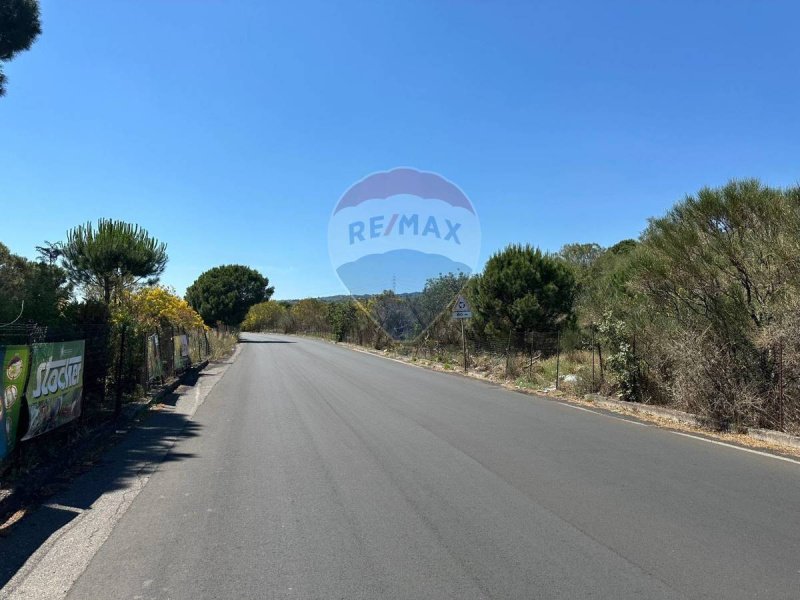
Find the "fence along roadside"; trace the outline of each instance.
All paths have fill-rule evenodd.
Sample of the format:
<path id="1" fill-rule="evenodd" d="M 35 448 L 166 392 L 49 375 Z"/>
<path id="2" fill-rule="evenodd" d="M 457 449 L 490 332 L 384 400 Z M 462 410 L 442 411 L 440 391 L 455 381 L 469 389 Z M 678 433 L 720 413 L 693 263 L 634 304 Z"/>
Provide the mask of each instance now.
<path id="1" fill-rule="evenodd" d="M 113 418 L 115 399 L 141 397 L 151 389 L 162 385 L 182 372 L 208 358 L 212 351 L 205 330 L 183 331 L 167 326 L 149 334 L 124 335 L 107 324 L 84 324 L 43 327 L 31 323 L 0 328 L 0 358 L 3 364 L 3 377 L 13 364 L 14 381 L 3 385 L 0 415 L 0 461 L 9 462 L 9 455 L 20 455 L 12 451 L 30 444 L 46 443 L 39 436 L 69 424 L 90 429 Z M 37 376 L 54 385 L 54 392 L 33 394 L 42 385 Z M 66 386 L 68 376 L 75 380 L 75 385 Z M 11 385 L 14 389 L 9 396 L 6 391 Z M 151 347 L 157 348 L 151 356 L 149 351 Z"/>

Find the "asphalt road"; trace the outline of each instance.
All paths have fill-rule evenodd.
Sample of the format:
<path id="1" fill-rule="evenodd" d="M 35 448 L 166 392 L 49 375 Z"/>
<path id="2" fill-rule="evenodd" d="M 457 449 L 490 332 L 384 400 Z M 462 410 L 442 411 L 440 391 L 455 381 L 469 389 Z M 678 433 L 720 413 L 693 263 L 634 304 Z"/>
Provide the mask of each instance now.
<path id="1" fill-rule="evenodd" d="M 196 435 L 181 439 L 132 503 L 72 589 L 69 598 L 405 598 L 611 598 L 800 598 L 800 465 L 680 436 L 676 433 L 512 392 L 462 377 L 428 371 L 313 340 L 255 334 L 192 418 Z"/>

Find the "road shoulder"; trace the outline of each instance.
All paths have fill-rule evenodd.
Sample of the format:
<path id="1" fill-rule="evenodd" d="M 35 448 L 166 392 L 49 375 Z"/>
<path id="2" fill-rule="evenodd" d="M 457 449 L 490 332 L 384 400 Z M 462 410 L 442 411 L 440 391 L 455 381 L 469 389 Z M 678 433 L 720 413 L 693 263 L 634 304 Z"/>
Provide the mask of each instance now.
<path id="1" fill-rule="evenodd" d="M 376 350 L 344 342 L 338 343 L 324 338 L 293 334 L 284 334 L 291 336 L 314 340 L 403 364 L 408 366 L 467 379 L 499 387 L 542 400 L 556 402 L 583 409 L 602 416 L 615 416 L 631 423 L 651 425 L 680 435 L 693 434 L 689 436 L 699 438 L 733 448 L 751 451 L 796 463 L 800 457 L 800 448 L 760 436 L 752 436 L 747 434 L 727 431 L 719 431 L 675 419 L 669 419 L 657 414 L 650 414 L 647 410 L 647 405 L 629 407 L 624 405 L 632 403 L 601 403 L 589 398 L 585 398 L 558 392 L 550 393 L 519 386 L 512 382 L 495 379 L 473 371 L 464 372 L 458 369 L 446 368 L 435 362 L 423 359 L 412 360 L 405 356 L 382 350 Z"/>
<path id="2" fill-rule="evenodd" d="M 0 598 L 26 598 L 49 599 L 63 598 L 110 534 L 117 522 L 121 518 L 178 441 L 197 434 L 191 418 L 240 353 L 242 345 L 238 345 L 231 358 L 212 363 L 202 370 L 193 385 L 182 385 L 151 408 L 144 419 L 124 435 L 123 439 L 103 456 L 100 464 L 77 478 L 62 492 L 54 496 L 13 527 L 2 541 L 4 558 L 0 573 L 5 584 L 0 593 Z"/>

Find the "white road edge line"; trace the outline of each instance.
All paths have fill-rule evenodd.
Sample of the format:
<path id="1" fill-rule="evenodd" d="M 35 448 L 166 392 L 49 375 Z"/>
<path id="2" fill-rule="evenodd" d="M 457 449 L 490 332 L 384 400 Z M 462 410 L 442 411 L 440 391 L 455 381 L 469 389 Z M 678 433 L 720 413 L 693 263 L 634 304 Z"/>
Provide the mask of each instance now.
<path id="1" fill-rule="evenodd" d="M 676 431 L 668 430 L 671 433 L 681 436 L 746 452 L 795 464 L 800 465 L 800 460 L 796 460 L 791 458 L 753 449 L 747 448 L 724 442 L 686 433 Z M 612 418 L 632 424 L 648 427 L 653 427 L 653 425 L 598 412 L 593 410 L 571 404 L 564 403 L 565 406 L 606 417 Z"/>
<path id="2" fill-rule="evenodd" d="M 671 431 L 673 434 L 693 439 L 742 451 L 795 464 L 800 465 L 800 461 L 790 458 L 757 450 L 746 448 L 720 441 L 681 432 Z"/>
<path id="3" fill-rule="evenodd" d="M 627 423 L 647 427 L 652 427 L 652 424 L 645 423 L 631 419 L 628 419 L 614 415 L 600 412 L 565 402 L 562 402 L 563 405 L 568 407 L 587 412 L 600 416 L 606 417 L 621 421 Z"/>
<path id="4" fill-rule="evenodd" d="M 800 465 L 800 461 L 783 456 L 746 448 L 702 437 L 670 430 L 665 430 L 671 433 L 723 446 L 795 464 Z M 583 411 L 629 423 L 646 427 L 654 427 L 662 429 L 653 425 L 600 412 L 565 402 L 559 402 L 559 404 Z M 398 359 L 373 353 L 365 350 L 344 346 L 350 350 L 385 359 L 402 364 L 422 369 L 431 372 L 439 372 L 433 369 L 429 369 L 422 365 L 414 364 Z M 481 381 L 480 379 L 472 378 L 477 381 Z"/>

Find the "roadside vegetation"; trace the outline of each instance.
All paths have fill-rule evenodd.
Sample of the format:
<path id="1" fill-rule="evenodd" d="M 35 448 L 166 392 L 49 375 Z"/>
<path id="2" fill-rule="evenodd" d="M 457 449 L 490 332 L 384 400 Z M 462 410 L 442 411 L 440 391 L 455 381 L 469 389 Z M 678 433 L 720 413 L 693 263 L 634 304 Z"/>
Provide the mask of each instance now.
<path id="1" fill-rule="evenodd" d="M 250 303 L 268 298 L 272 291 L 265 276 L 245 267 L 223 266 L 203 273 L 193 287 L 195 306 L 158 282 L 168 262 L 167 246 L 136 224 L 105 219 L 72 227 L 61 242 L 44 242 L 38 247 L 35 261 L 15 254 L 0 242 L 0 347 L 47 342 L 84 341 L 82 377 L 82 408 L 80 418 L 69 423 L 68 431 L 36 438 L 26 445 L 48 446 L 48 440 L 60 445 L 121 413 L 126 403 L 140 401 L 191 366 L 231 355 L 238 340 L 238 324 Z M 16 433 L 16 443 L 25 435 L 28 408 L 21 409 L 22 421 Z M 15 453 L 18 467 L 30 463 Z M 27 407 L 27 398 L 21 397 L 22 407 Z M 208 287 L 214 288 L 209 301 Z"/>
<path id="2" fill-rule="evenodd" d="M 244 265 L 223 265 L 201 273 L 183 298 L 157 283 L 167 263 L 167 246 L 136 225 L 105 219 L 70 229 L 64 242 L 43 242 L 34 261 L 14 254 L 0 243 L 0 323 L 52 331 L 90 332 L 105 350 L 93 357 L 87 401 L 114 399 L 117 412 L 121 402 L 142 395 L 149 381 L 140 375 L 146 368 L 146 338 L 156 331 L 201 332 L 205 353 L 217 359 L 233 351 L 239 330 L 313 334 L 396 354 L 410 360 L 451 370 L 464 369 L 464 344 L 468 369 L 474 373 L 534 389 L 557 389 L 577 394 L 600 392 L 636 402 L 666 405 L 700 415 L 722 428 L 764 427 L 800 433 L 800 229 L 800 188 L 778 189 L 750 180 L 732 182 L 720 188 L 705 188 L 677 203 L 665 216 L 652 219 L 642 235 L 604 248 L 595 243 L 569 243 L 552 255 L 527 245 L 511 245 L 492 254 L 481 274 L 440 274 L 416 294 L 397 294 L 389 290 L 371 297 L 275 301 L 268 278 Z M 466 323 L 462 342 L 461 323 L 451 320 L 449 304 L 459 292 L 467 298 L 475 316 Z M 21 343 L 8 337 L 13 327 L 0 330 L 4 343 Z M 199 355 L 194 335 L 191 353 Z"/>
<path id="3" fill-rule="evenodd" d="M 269 297 L 275 289 L 268 286 L 268 279 L 252 269 L 238 265 L 227 265 L 213 268 L 200 275 L 187 292 L 186 299 L 179 297 L 173 289 L 160 285 L 159 281 L 168 261 L 166 244 L 155 239 L 138 225 L 101 218 L 96 224 L 90 223 L 80 225 L 68 231 L 64 242 L 45 242 L 36 248 L 37 258 L 33 260 L 14 254 L 0 241 L 0 324 L 7 329 L 0 334 L 22 327 L 57 330 L 88 326 L 108 326 L 110 330 L 149 334 L 160 328 L 171 327 L 178 331 L 200 330 L 214 332 L 209 338 L 220 354 L 235 344 L 238 326 L 249 305 Z"/>
<path id="4" fill-rule="evenodd" d="M 417 327 L 407 314 L 417 315 L 427 306 L 441 308 L 443 294 L 452 300 L 461 289 L 475 313 L 465 329 L 469 369 L 538 389 L 556 386 L 579 393 L 598 391 L 632 401 L 666 405 L 701 415 L 722 428 L 764 427 L 800 433 L 800 192 L 800 187 L 777 189 L 754 180 L 742 180 L 717 188 L 705 188 L 677 203 L 666 215 L 653 219 L 638 239 L 623 240 L 607 248 L 594 243 L 570 243 L 552 255 L 529 246 L 511 245 L 491 255 L 483 272 L 467 279 L 448 274 L 432 279 L 420 294 L 398 295 L 388 291 L 368 299 L 325 301 L 316 298 L 286 303 L 267 301 L 251 306 L 241 325 L 246 330 L 314 334 L 434 362 L 447 369 L 463 368 L 460 326 L 446 310 L 427 327 Z M 389 337 L 386 330 L 403 334 Z M 391 319 L 410 322 L 400 326 Z"/>
<path id="5" fill-rule="evenodd" d="M 41 25 L 39 4 L 38 0 L 3 0 L 0 4 L 0 98 L 7 93 L 7 78 L 3 71 L 3 63 L 12 60 L 20 53 L 29 49 L 41 33 Z"/>
<path id="6" fill-rule="evenodd" d="M 193 284 L 187 289 L 186 298 L 209 326 L 220 323 L 230 326 L 237 326 L 241 323 L 250 307 L 271 297 L 274 291 L 274 287 L 269 286 L 269 280 L 254 269 L 241 265 L 222 265 L 211 269 L 201 274 Z"/>

